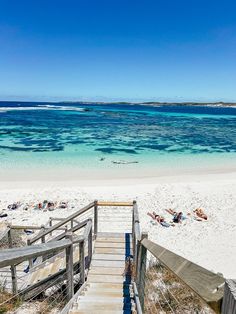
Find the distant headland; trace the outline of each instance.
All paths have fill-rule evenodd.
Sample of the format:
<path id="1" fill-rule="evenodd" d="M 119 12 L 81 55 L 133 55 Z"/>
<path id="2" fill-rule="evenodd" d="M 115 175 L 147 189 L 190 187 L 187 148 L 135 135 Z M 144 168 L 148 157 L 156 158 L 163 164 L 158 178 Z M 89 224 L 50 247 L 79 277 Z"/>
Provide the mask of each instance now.
<path id="1" fill-rule="evenodd" d="M 186 102 L 172 102 L 150 101 L 111 101 L 84 101 L 77 100 L 55 101 L 49 100 L 51 101 L 39 101 L 19 100 L 0 100 L 0 107 L 2 103 L 3 104 L 13 104 L 19 106 L 22 104 L 56 104 L 61 105 L 59 104 L 68 105 L 76 104 L 87 105 L 113 105 L 111 104 L 118 105 L 131 105 L 154 106 L 152 107 L 159 106 L 198 106 L 219 107 L 235 107 L 236 109 L 236 102 L 226 102 L 222 101 L 214 102 L 190 102 L 192 101 Z"/>

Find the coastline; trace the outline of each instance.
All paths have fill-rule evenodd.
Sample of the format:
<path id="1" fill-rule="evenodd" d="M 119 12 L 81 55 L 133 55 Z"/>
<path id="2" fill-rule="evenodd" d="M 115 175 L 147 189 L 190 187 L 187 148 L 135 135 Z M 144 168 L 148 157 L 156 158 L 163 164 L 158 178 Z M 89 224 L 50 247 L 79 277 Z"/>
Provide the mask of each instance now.
<path id="1" fill-rule="evenodd" d="M 20 186 L 32 186 L 36 187 L 39 185 L 70 186 L 76 185 L 87 186 L 105 185 L 114 184 L 133 184 L 134 181 L 140 184 L 147 183 L 170 182 L 178 181 L 183 178 L 189 182 L 196 176 L 200 176 L 201 180 L 210 175 L 226 175 L 234 177 L 236 173 L 236 153 L 230 157 L 224 159 L 224 156 L 207 158 L 202 157 L 198 159 L 190 159 L 186 158 L 178 159 L 178 157 L 164 158 L 155 162 L 151 159 L 150 163 L 112 164 L 112 157 L 108 158 L 104 161 L 94 160 L 92 163 L 85 160 L 79 163 L 57 164 L 53 165 L 49 164 L 39 163 L 37 167 L 26 163 L 10 164 L 5 168 L 3 164 L 0 168 L 0 188 Z"/>

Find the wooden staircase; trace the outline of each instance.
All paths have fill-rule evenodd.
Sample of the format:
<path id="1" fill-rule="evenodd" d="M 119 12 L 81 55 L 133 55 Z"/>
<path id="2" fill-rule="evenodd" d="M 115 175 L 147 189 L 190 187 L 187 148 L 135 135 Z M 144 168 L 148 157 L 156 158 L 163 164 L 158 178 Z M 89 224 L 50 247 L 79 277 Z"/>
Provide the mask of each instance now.
<path id="1" fill-rule="evenodd" d="M 93 256 L 86 283 L 83 289 L 74 301 L 70 310 L 69 311 L 70 314 L 93 314 L 108 313 L 113 314 L 124 313 L 126 314 L 135 313 L 135 304 L 133 298 L 133 290 L 131 282 L 131 277 L 127 270 L 127 260 L 132 254 L 132 247 L 131 234 L 127 233 L 98 233 L 94 248 Z"/>

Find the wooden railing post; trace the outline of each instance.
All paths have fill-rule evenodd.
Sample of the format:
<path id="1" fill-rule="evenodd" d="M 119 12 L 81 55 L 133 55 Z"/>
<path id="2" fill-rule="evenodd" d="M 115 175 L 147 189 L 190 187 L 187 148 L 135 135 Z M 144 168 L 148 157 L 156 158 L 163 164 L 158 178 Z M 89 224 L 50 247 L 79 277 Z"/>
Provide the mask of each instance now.
<path id="1" fill-rule="evenodd" d="M 84 248 L 85 244 L 84 240 L 80 242 L 79 245 L 80 262 L 80 282 L 82 285 L 85 281 L 85 255 Z"/>
<path id="2" fill-rule="evenodd" d="M 91 262 L 92 256 L 92 228 L 91 228 L 89 233 L 88 240 L 88 261 L 89 267 Z"/>
<path id="3" fill-rule="evenodd" d="M 46 242 L 45 235 L 44 234 L 42 235 L 41 240 L 42 244 L 44 244 Z M 45 226 L 43 225 L 41 225 L 41 232 L 43 233 L 45 232 Z M 46 259 L 43 255 L 42 257 L 42 261 L 44 261 Z"/>
<path id="4" fill-rule="evenodd" d="M 225 282 L 224 289 L 223 301 L 220 313 L 220 309 L 214 308 L 215 312 L 218 313 L 226 314 L 231 313 L 236 313 L 236 281 L 234 280 L 227 279 Z"/>
<path id="5" fill-rule="evenodd" d="M 33 266 L 33 260 L 31 257 L 29 260 L 29 268 L 30 270 Z M 31 244 L 31 243 L 30 239 L 27 239 L 27 245 L 30 246 Z"/>
<path id="6" fill-rule="evenodd" d="M 49 226 L 51 229 L 52 225 L 52 220 L 53 220 L 51 216 L 49 219 Z M 50 236 L 52 236 L 52 232 L 50 232 Z"/>
<path id="7" fill-rule="evenodd" d="M 67 287 L 67 299 L 68 301 L 73 297 L 74 293 L 73 272 L 73 234 L 71 233 L 67 233 L 65 237 L 70 240 L 71 240 L 71 245 L 66 248 L 66 269 Z"/>
<path id="8" fill-rule="evenodd" d="M 142 309 L 144 310 L 144 305 L 145 287 L 146 267 L 147 254 L 147 250 L 142 244 L 142 240 L 146 238 L 148 238 L 148 233 L 144 232 L 141 235 L 141 240 L 139 244 L 140 245 L 138 254 L 137 265 L 136 281 L 139 294 L 139 297 Z"/>
<path id="9" fill-rule="evenodd" d="M 12 293 L 15 294 L 16 294 L 18 289 L 17 288 L 17 282 L 16 267 L 15 265 L 11 265 L 11 269 L 12 285 Z M 13 246 L 12 238 L 11 233 L 11 229 L 9 229 L 8 234 L 8 238 L 9 248 L 12 248 Z"/>
<path id="10" fill-rule="evenodd" d="M 44 233 L 45 231 L 45 226 L 43 225 L 41 225 L 41 233 Z M 44 243 L 45 243 L 45 235 L 43 234 L 41 238 L 41 242 Z"/>
<path id="11" fill-rule="evenodd" d="M 134 231 L 135 233 L 134 228 L 134 206 L 136 201 L 133 201 L 132 214 L 132 241 L 134 238 Z"/>
<path id="12" fill-rule="evenodd" d="M 132 222 L 132 229 L 133 227 L 132 231 L 133 235 L 132 233 L 133 247 L 133 257 L 134 263 L 135 265 L 137 261 L 136 260 L 136 240 L 135 225 L 135 211 L 137 204 L 135 200 L 133 202 L 133 207 Z"/>
<path id="13" fill-rule="evenodd" d="M 94 202 L 94 236 L 96 240 L 98 229 L 98 202 L 96 199 Z"/>

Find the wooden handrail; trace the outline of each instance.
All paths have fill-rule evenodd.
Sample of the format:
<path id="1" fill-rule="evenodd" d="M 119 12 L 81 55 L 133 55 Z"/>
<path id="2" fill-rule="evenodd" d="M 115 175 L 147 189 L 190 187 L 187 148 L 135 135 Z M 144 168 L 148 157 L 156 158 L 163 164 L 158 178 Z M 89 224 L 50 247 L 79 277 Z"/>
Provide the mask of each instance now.
<path id="1" fill-rule="evenodd" d="M 26 260 L 30 259 L 50 253 L 59 251 L 71 245 L 73 243 L 69 240 L 65 239 L 65 240 L 50 242 L 44 244 L 29 246 L 18 248 L 14 248 L 2 250 L 0 256 L 0 267 L 5 267 L 10 265 L 14 265 L 22 262 Z"/>
<path id="2" fill-rule="evenodd" d="M 27 230 L 29 229 L 34 230 L 38 230 L 42 229 L 42 226 L 25 225 L 19 226 L 21 225 L 11 225 L 10 228 L 16 230 L 27 229 Z M 59 228 L 56 230 L 66 230 L 63 228 Z M 49 229 L 49 227 L 45 227 L 44 225 L 44 229 L 47 230 Z"/>
<path id="3" fill-rule="evenodd" d="M 119 207 L 119 206 L 123 207 L 121 206 L 127 207 L 125 206 L 129 207 L 132 207 L 133 205 L 133 203 L 131 202 L 114 202 L 98 201 L 97 204 L 99 206 L 115 206 Z"/>
<path id="4" fill-rule="evenodd" d="M 45 236 L 55 230 L 72 220 L 85 212 L 93 207 L 94 207 L 94 202 L 93 202 L 79 210 L 63 220 L 64 221 L 60 221 L 56 224 L 48 229 L 44 232 L 39 235 L 37 235 L 29 241 L 30 244 L 34 243 L 39 240 L 42 236 Z"/>
<path id="5" fill-rule="evenodd" d="M 137 204 L 134 200 L 133 207 L 133 211 L 134 227 L 135 237 L 137 241 L 140 241 L 141 237 L 140 226 L 139 216 Z"/>
<path id="6" fill-rule="evenodd" d="M 66 218 L 51 217 L 50 216 L 50 220 L 53 221 L 62 221 Z M 74 222 L 78 224 L 80 222 L 75 219 L 73 219 Z"/>
<path id="7" fill-rule="evenodd" d="M 65 238 L 65 237 L 68 232 L 72 232 L 72 233 L 86 226 L 88 222 L 89 220 L 90 222 L 90 219 L 86 219 L 86 220 L 80 223 L 79 223 L 72 228 L 67 230 L 64 232 L 55 237 L 48 241 L 48 242 L 57 241 L 61 240 L 61 239 Z"/>
<path id="8" fill-rule="evenodd" d="M 186 285 L 193 291 L 198 295 L 213 309 L 218 313 L 220 313 L 220 308 L 223 296 L 223 288 L 225 280 L 224 278 L 186 259 L 147 239 L 143 239 L 140 244 L 143 246 L 157 258 L 160 262 L 163 265 L 173 273 Z"/>

